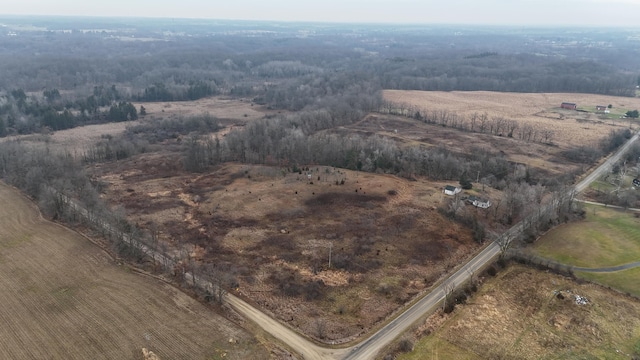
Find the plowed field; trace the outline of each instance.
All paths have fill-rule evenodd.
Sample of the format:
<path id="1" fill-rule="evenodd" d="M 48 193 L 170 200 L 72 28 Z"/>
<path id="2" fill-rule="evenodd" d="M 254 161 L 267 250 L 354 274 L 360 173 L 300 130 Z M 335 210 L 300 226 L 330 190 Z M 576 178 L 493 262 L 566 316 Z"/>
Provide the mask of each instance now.
<path id="1" fill-rule="evenodd" d="M 142 348 L 149 348 L 163 359 L 246 358 L 259 359 L 268 357 L 267 353 L 255 339 L 242 329 L 171 286 L 154 278 L 131 272 L 127 267 L 118 266 L 107 254 L 77 233 L 41 218 L 35 206 L 13 189 L 0 182 L 0 325 L 0 359 L 142 359 Z M 228 342 L 231 337 L 237 342 Z"/>

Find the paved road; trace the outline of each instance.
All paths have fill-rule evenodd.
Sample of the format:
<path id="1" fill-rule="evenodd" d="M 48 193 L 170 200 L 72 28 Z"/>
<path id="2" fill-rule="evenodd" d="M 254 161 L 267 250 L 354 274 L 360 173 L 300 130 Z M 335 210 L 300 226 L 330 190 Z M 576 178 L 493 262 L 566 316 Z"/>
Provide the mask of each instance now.
<path id="1" fill-rule="evenodd" d="M 344 359 L 346 360 L 365 359 L 373 359 L 378 352 L 392 341 L 403 333 L 419 319 L 423 316 L 435 310 L 445 298 L 446 293 L 446 289 L 450 289 L 460 285 L 467 281 L 473 273 L 475 273 L 486 264 L 494 260 L 500 253 L 500 248 L 497 244 L 493 242 L 480 253 L 427 295 L 369 338 L 352 348 Z"/>
<path id="2" fill-rule="evenodd" d="M 488 247 L 466 264 L 439 286 L 383 328 L 369 338 L 352 348 L 344 360 L 361 360 L 372 359 L 383 348 L 409 328 L 413 323 L 426 314 L 434 311 L 445 296 L 444 290 L 447 285 L 459 286 L 469 280 L 471 275 L 476 273 L 499 256 L 501 249 L 497 242 L 492 242 Z M 636 133 L 633 137 L 590 174 L 569 191 L 581 192 L 592 182 L 605 173 L 611 170 L 613 166 L 623 154 L 627 152 L 635 141 L 639 138 L 640 133 Z M 522 230 L 524 224 L 520 221 L 502 235 L 503 240 L 509 242 Z M 543 211 L 548 210 L 558 205 L 556 201 L 552 201 Z"/>
<path id="3" fill-rule="evenodd" d="M 308 360 L 338 359 L 351 360 L 366 360 L 374 358 L 378 352 L 407 330 L 419 319 L 425 315 L 434 311 L 444 299 L 447 290 L 460 286 L 469 280 L 471 276 L 496 259 L 501 252 L 500 245 L 496 242 L 492 242 L 475 257 L 462 267 L 436 288 L 371 336 L 358 344 L 349 348 L 337 349 L 326 348 L 316 344 L 237 297 L 229 293 L 226 297 L 226 302 L 241 314 L 262 328 Z M 589 175 L 575 186 L 571 191 L 580 192 L 601 175 L 610 170 L 615 162 L 629 149 L 633 142 L 637 140 L 640 134 L 635 134 L 628 142 Z M 500 238 L 509 243 L 525 226 L 520 221 L 504 233 Z M 170 264 L 174 261 L 141 244 L 138 244 L 146 253 L 151 254 L 164 263 Z M 75 209 L 84 216 L 89 217 L 88 213 L 72 200 L 66 199 L 71 205 Z M 101 220 L 91 219 L 110 232 L 115 232 L 115 228 Z M 195 279 L 200 285 L 215 288 L 213 284 L 201 279 Z M 548 210 L 557 205 L 557 201 L 553 201 L 543 210 Z M 184 274 L 188 280 L 193 281 L 191 273 Z"/>
<path id="4" fill-rule="evenodd" d="M 638 140 L 640 133 L 637 133 L 634 135 L 613 154 L 604 162 L 596 169 L 575 186 L 576 192 L 581 192 L 600 176 L 612 169 L 614 164 L 620 159 L 622 155 L 630 149 L 634 142 Z"/>

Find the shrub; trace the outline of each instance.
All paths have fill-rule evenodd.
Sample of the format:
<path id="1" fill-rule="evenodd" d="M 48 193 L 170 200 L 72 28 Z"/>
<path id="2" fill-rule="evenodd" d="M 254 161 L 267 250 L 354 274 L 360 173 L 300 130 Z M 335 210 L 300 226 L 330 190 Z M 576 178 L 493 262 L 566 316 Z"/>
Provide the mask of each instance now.
<path id="1" fill-rule="evenodd" d="M 487 268 L 487 271 L 486 271 L 488 275 L 493 277 L 496 276 L 497 272 L 494 266 L 489 266 L 491 267 Z"/>

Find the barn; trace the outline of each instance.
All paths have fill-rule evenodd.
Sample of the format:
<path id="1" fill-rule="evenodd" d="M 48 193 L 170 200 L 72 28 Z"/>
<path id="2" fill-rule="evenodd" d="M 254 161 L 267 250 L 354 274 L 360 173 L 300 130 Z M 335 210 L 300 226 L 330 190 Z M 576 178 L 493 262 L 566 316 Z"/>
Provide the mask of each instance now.
<path id="1" fill-rule="evenodd" d="M 566 109 L 572 110 L 576 110 L 577 109 L 577 105 L 574 103 L 564 102 L 561 104 L 561 108 Z"/>

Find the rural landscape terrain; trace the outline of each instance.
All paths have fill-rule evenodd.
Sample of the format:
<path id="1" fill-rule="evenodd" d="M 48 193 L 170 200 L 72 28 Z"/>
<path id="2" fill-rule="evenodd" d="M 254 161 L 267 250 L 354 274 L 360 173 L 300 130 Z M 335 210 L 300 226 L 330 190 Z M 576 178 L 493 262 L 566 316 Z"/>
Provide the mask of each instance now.
<path id="1" fill-rule="evenodd" d="M 482 28 L 483 40 L 450 27 L 386 29 L 341 25 L 142 20 L 130 28 L 103 18 L 99 23 L 11 17 L 1 20 L 0 59 L 0 168 L 1 183 L 0 276 L 6 282 L 0 315 L 7 325 L 0 353 L 12 358 L 143 358 L 143 347 L 162 359 L 191 358 L 369 358 L 366 348 L 394 319 L 429 294 L 442 291 L 434 306 L 416 315 L 407 331 L 383 344 L 377 358 L 491 359 L 640 358 L 639 209 L 640 146 L 637 142 L 640 71 L 627 49 L 633 42 L 633 31 L 583 32 L 534 30 L 524 33 Z M 488 248 L 496 251 L 461 283 L 449 278 Z M 602 174 L 578 195 L 572 187 L 597 167 Z M 249 314 L 258 312 L 278 321 L 273 325 Z M 72 54 L 61 54 L 56 46 L 74 45 Z M 605 41 L 607 53 L 592 47 Z"/>

